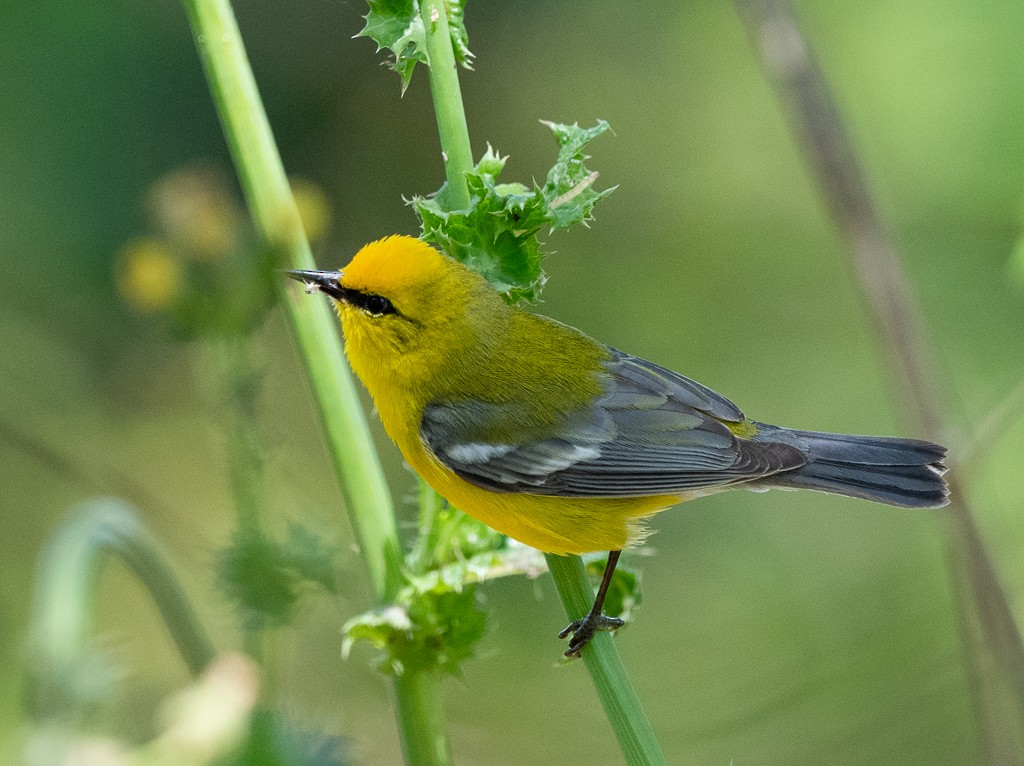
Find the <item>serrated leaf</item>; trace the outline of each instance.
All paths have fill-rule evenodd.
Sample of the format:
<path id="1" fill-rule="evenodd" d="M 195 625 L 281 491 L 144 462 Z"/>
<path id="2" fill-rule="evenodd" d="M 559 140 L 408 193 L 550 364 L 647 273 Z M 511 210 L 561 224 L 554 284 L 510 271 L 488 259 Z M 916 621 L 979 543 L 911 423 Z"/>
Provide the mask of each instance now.
<path id="1" fill-rule="evenodd" d="M 347 654 L 354 642 L 364 639 L 383 651 L 377 662 L 378 669 L 391 675 L 432 670 L 458 675 L 460 663 L 471 656 L 486 627 L 486 614 L 477 606 L 475 586 L 470 585 L 459 590 L 442 587 L 426 590 L 407 588 L 400 593 L 396 604 L 366 613 L 347 622 L 344 627 L 343 653 Z"/>
<path id="2" fill-rule="evenodd" d="M 546 226 L 553 230 L 590 220 L 594 205 L 614 189 L 596 191 L 593 184 L 598 175 L 586 169 L 584 149 L 588 142 L 608 129 L 608 124 L 602 120 L 593 128 L 546 123 L 559 143 L 559 154 L 543 186 L 528 187 L 520 183 L 498 182 L 507 160 L 490 147 L 466 178 L 471 200 L 467 209 L 447 210 L 441 206 L 441 191 L 428 198 L 416 197 L 411 202 L 420 217 L 423 230 L 421 238 L 437 245 L 450 256 L 480 273 L 511 303 L 537 301 L 545 280 L 541 267 L 542 251 L 537 233 Z"/>
<path id="3" fill-rule="evenodd" d="M 436 511 L 431 527 L 428 546 L 421 548 L 419 542 L 408 560 L 412 572 L 436 570 L 452 564 L 462 564 L 480 554 L 504 551 L 509 545 L 508 538 L 470 516 L 448 505 L 444 505 Z"/>
<path id="4" fill-rule="evenodd" d="M 238 607 L 242 620 L 252 628 L 281 624 L 286 621 L 299 594 L 299 581 L 294 571 L 283 565 L 276 543 L 262 534 L 237 534 L 227 548 L 221 552 L 217 566 L 217 579 L 219 587 Z"/>
<path id="5" fill-rule="evenodd" d="M 593 207 L 601 199 L 614 191 L 615 186 L 599 192 L 592 188 L 599 175 L 586 169 L 584 163 L 590 157 L 583 151 L 589 142 L 609 129 L 608 122 L 599 119 L 594 127 L 585 129 L 576 124 L 567 125 L 544 121 L 542 123 L 551 129 L 559 145 L 559 153 L 555 164 L 548 173 L 542 194 L 548 207 L 552 228 L 566 228 L 577 223 L 584 223 L 591 220 Z"/>
<path id="6" fill-rule="evenodd" d="M 471 197 L 470 207 L 462 210 L 446 211 L 439 205 L 439 195 L 429 198 L 416 197 L 412 202 L 421 219 L 424 239 L 440 246 L 447 254 L 477 271 L 512 302 L 535 299 L 536 286 L 540 283 L 540 252 L 535 233 L 546 221 L 541 197 L 520 184 L 496 184 L 507 159 L 489 148 L 473 170 L 467 173 L 467 183 Z"/>
<path id="7" fill-rule="evenodd" d="M 297 525 L 291 525 L 286 542 L 280 543 L 261 533 L 239 533 L 219 556 L 217 567 L 217 579 L 219 587 L 238 606 L 242 619 L 253 627 L 284 624 L 290 616 L 293 606 L 308 589 L 308 584 L 315 584 L 333 593 L 336 588 L 334 562 L 335 550 L 322 542 L 316 535 Z"/>
<path id="8" fill-rule="evenodd" d="M 547 570 L 543 555 L 533 549 L 516 543 L 508 545 L 502 549 L 478 554 L 459 562 L 450 564 L 415 578 L 411 585 L 418 591 L 426 591 L 443 589 L 460 590 L 467 585 L 504 577 L 522 575 L 534 579 Z"/>
<path id="9" fill-rule="evenodd" d="M 387 62 L 388 66 L 399 74 L 402 82 L 402 93 L 407 89 L 415 66 L 418 62 L 428 63 L 425 45 L 425 31 L 418 4 L 415 0 L 369 0 L 369 11 L 365 17 L 366 24 L 357 36 L 369 37 L 377 43 L 378 50 L 387 49 L 393 54 L 395 60 Z"/>
<path id="10" fill-rule="evenodd" d="M 386 65 L 397 72 L 401 78 L 403 94 L 407 88 L 417 63 L 430 64 L 426 48 L 426 30 L 417 0 L 369 0 L 369 11 L 364 18 L 366 23 L 357 36 L 368 37 L 376 42 L 379 50 L 387 49 L 395 58 Z M 445 5 L 448 14 L 449 30 L 456 61 L 465 68 L 470 69 L 474 54 L 468 49 L 468 35 L 464 21 L 464 2 L 449 0 Z"/>
<path id="11" fill-rule="evenodd" d="M 319 585 L 331 594 L 337 591 L 335 557 L 337 552 L 336 548 L 326 543 L 316 534 L 303 526 L 294 523 L 289 525 L 286 541 L 281 545 L 279 553 L 283 565 L 292 568 L 300 579 Z"/>
<path id="12" fill-rule="evenodd" d="M 456 61 L 466 69 L 472 70 L 472 60 L 475 56 L 468 47 L 468 33 L 466 29 L 464 17 L 465 11 L 465 0 L 446 0 L 445 6 L 447 11 L 450 32 Z"/>
<path id="13" fill-rule="evenodd" d="M 343 653 L 347 655 L 355 641 L 367 641 L 382 651 L 375 662 L 380 670 L 393 675 L 412 670 L 436 670 L 457 675 L 461 662 L 472 656 L 475 646 L 484 635 L 487 615 L 477 604 L 476 585 L 484 580 L 519 574 L 536 577 L 546 569 L 540 552 L 510 540 L 468 516 L 450 507 L 441 508 L 432 525 L 434 544 L 419 554 L 425 561 L 411 562 L 417 569 L 424 564 L 429 568 L 415 577 L 406 570 L 407 583 L 399 592 L 391 605 L 365 613 L 349 621 L 344 627 Z"/>

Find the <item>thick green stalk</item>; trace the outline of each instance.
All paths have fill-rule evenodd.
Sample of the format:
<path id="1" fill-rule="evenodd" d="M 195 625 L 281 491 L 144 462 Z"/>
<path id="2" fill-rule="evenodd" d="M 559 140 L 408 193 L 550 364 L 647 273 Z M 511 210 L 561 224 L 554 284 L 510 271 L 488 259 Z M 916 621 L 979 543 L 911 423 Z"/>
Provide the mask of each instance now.
<path id="1" fill-rule="evenodd" d="M 429 66 L 429 78 L 440 138 L 447 182 L 441 196 L 441 206 L 447 210 L 463 209 L 469 206 L 470 200 L 465 173 L 473 169 L 473 158 L 449 26 L 447 11 L 443 0 L 424 0 L 421 5 L 421 13 L 426 33 L 426 47 Z"/>
<path id="2" fill-rule="evenodd" d="M 36 718 L 72 725 L 95 687 L 94 664 L 88 661 L 87 640 L 95 610 L 96 591 L 102 569 L 112 559 L 118 559 L 134 573 L 153 599 L 170 634 L 191 673 L 196 676 L 215 658 L 215 651 L 159 545 L 130 506 L 120 500 L 104 498 L 83 503 L 71 512 L 70 517 L 49 539 L 41 556 L 36 581 L 29 645 L 31 649 L 31 701 Z"/>
<path id="3" fill-rule="evenodd" d="M 401 557 L 392 503 L 357 394 L 336 338 L 336 322 L 324 301 L 311 300 L 282 278 L 281 285 L 283 303 L 307 369 L 333 461 L 370 573 L 371 582 L 378 603 L 385 603 L 396 593 L 401 579 Z M 316 268 L 250 67 L 229 0 L 184 0 L 211 89 L 254 222 L 266 243 L 280 251 L 286 264 L 295 269 Z"/>
<path id="4" fill-rule="evenodd" d="M 333 462 L 370 574 L 377 603 L 388 603 L 396 594 L 402 581 L 402 560 L 392 501 L 350 373 L 342 357 L 336 334 L 336 321 L 323 301 L 311 299 L 282 280 L 282 300 L 310 380 Z M 281 251 L 284 261 L 294 269 L 314 269 L 314 263 L 243 45 L 229 0 L 184 0 L 211 89 L 254 222 L 267 244 Z M 395 681 L 398 721 L 408 764 L 442 766 L 435 753 L 447 752 L 439 689 L 435 680 L 409 674 Z"/>
<path id="5" fill-rule="evenodd" d="M 403 751 L 406 763 L 421 766 L 452 766 L 453 762 L 445 731 L 444 709 L 440 701 L 440 678 L 438 673 L 429 672 L 407 673 L 396 678 L 394 686 Z"/>
<path id="6" fill-rule="evenodd" d="M 628 764 L 635 766 L 667 763 L 665 757 L 609 633 L 598 633 L 583 651 L 581 655 Z M 569 620 L 575 620 L 587 614 L 593 602 L 594 592 L 580 557 L 546 554 L 546 560 Z"/>

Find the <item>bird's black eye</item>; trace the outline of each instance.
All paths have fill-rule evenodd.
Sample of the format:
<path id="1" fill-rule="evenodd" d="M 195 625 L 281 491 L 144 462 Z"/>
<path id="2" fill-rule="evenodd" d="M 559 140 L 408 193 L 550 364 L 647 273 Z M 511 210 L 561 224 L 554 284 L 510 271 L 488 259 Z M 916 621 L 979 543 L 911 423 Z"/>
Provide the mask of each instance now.
<path id="1" fill-rule="evenodd" d="M 372 315 L 379 316 L 395 312 L 394 306 L 389 299 L 379 295 L 371 294 L 366 297 L 364 305 L 365 310 Z"/>

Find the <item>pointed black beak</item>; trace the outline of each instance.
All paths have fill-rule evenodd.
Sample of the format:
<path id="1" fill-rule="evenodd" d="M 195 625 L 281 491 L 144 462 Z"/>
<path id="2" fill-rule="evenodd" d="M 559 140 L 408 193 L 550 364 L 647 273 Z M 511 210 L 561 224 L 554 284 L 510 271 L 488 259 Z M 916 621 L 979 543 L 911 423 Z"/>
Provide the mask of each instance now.
<path id="1" fill-rule="evenodd" d="M 307 293 L 322 292 L 337 300 L 344 300 L 346 290 L 340 285 L 341 271 L 294 270 L 284 272 L 292 278 L 305 284 Z"/>

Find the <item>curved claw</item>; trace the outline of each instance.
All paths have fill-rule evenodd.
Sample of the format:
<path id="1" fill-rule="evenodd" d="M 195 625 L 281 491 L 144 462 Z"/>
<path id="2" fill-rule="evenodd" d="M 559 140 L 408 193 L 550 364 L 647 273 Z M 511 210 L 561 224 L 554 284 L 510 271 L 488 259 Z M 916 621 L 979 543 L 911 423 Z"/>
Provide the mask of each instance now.
<path id="1" fill-rule="evenodd" d="M 559 638 L 563 639 L 572 634 L 568 648 L 563 655 L 570 658 L 578 658 L 582 649 L 590 642 L 596 633 L 603 631 L 611 631 L 623 626 L 625 622 L 621 619 L 607 616 L 602 613 L 598 614 L 590 613 L 584 618 L 574 621 L 559 633 Z"/>

